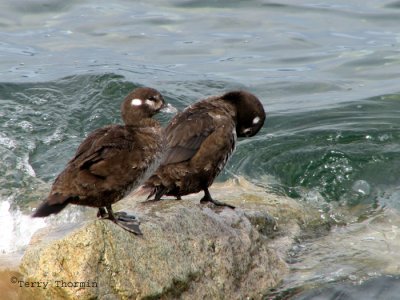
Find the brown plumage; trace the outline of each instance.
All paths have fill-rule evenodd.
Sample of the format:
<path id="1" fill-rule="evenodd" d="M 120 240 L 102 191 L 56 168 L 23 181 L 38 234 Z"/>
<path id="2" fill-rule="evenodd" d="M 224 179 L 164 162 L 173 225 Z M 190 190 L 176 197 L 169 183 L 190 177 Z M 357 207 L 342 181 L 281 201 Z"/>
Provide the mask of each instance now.
<path id="1" fill-rule="evenodd" d="M 235 147 L 236 137 L 247 137 L 255 135 L 262 128 L 265 118 L 265 113 L 262 105 L 258 98 L 252 94 L 244 91 L 235 91 L 226 93 L 221 96 L 213 96 L 200 101 L 188 107 L 182 112 L 175 116 L 165 130 L 166 137 L 169 148 L 163 161 L 153 176 L 149 178 L 143 186 L 142 191 L 150 193 L 148 199 L 154 196 L 154 200 L 160 200 L 163 195 L 174 196 L 178 199 L 185 195 L 204 191 L 204 196 L 200 202 L 208 202 L 233 208 L 233 206 L 222 203 L 213 199 L 210 194 L 208 188 L 223 168 Z"/>
<path id="2" fill-rule="evenodd" d="M 43 217 L 60 212 L 68 204 L 84 205 L 99 208 L 99 217 L 108 218 L 117 223 L 126 229 L 135 233 L 140 233 L 138 226 L 124 226 L 129 223 L 129 218 L 124 214 L 117 215 L 113 213 L 111 205 L 121 199 L 129 192 L 138 186 L 151 175 L 159 164 L 165 147 L 165 143 L 159 123 L 151 117 L 158 112 L 165 104 L 164 99 L 158 91 L 150 88 L 137 88 L 126 97 L 121 106 L 121 112 L 125 125 L 110 125 L 96 130 L 90 134 L 79 146 L 74 157 L 69 161 L 66 167 L 59 175 L 54 182 L 49 196 L 34 212 L 33 217 Z"/>

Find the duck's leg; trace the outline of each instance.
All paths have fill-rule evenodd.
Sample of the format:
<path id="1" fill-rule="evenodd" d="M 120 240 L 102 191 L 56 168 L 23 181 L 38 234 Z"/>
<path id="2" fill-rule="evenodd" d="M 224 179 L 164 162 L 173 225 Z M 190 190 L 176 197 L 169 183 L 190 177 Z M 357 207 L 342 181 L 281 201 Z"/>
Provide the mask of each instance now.
<path id="1" fill-rule="evenodd" d="M 203 190 L 204 192 L 204 196 L 200 201 L 200 203 L 205 203 L 210 202 L 217 206 L 224 206 L 228 207 L 232 209 L 235 209 L 235 206 L 221 202 L 217 200 L 214 200 L 211 196 L 210 192 L 209 192 L 208 188 L 204 188 Z"/>
<path id="2" fill-rule="evenodd" d="M 154 203 L 160 201 L 162 196 L 163 196 L 166 189 L 160 186 L 161 187 L 158 187 L 154 188 L 147 198 L 143 203 Z M 153 199 L 149 199 L 153 196 L 155 197 Z"/>
<path id="3" fill-rule="evenodd" d="M 108 214 L 106 208 L 104 207 L 99 207 L 97 215 L 98 218 L 106 219 L 108 218 Z"/>
<path id="4" fill-rule="evenodd" d="M 162 188 L 158 187 L 151 193 L 150 194 L 147 198 L 143 203 L 154 203 L 162 200 L 161 198 L 164 196 L 167 191 L 167 189 L 166 188 Z M 181 195 L 177 194 L 179 195 L 174 195 L 176 198 L 176 200 L 182 200 Z M 154 194 L 154 199 L 149 199 L 153 196 Z"/>

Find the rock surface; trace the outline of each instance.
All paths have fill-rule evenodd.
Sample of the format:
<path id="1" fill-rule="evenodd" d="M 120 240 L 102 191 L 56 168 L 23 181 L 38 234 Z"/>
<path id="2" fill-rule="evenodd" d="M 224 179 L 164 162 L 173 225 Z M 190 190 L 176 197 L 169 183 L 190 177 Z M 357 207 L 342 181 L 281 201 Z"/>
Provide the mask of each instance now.
<path id="1" fill-rule="evenodd" d="M 194 195 L 181 201 L 167 200 L 150 204 L 143 204 L 129 197 L 119 203 L 119 207 L 128 212 L 134 212 L 141 220 L 142 237 L 133 235 L 107 220 L 90 220 L 67 228 L 57 227 L 43 230 L 34 235 L 20 265 L 21 282 L 47 282 L 47 287 L 21 288 L 24 297 L 36 297 L 44 299 L 195 299 L 259 299 L 280 282 L 289 270 L 283 257 L 302 228 L 320 221 L 318 213 L 306 210 L 293 200 L 268 194 L 263 189 L 252 186 L 245 182 L 238 184 L 233 183 L 221 186 L 215 185 L 211 192 L 220 200 L 236 205 L 237 209 L 207 207 L 198 203 L 201 195 Z"/>

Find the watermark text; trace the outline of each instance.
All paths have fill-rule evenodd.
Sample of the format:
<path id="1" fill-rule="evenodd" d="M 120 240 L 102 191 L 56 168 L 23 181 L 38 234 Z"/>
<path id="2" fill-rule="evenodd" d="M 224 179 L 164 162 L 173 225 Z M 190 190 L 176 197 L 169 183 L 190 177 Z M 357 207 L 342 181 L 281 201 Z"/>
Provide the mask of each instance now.
<path id="1" fill-rule="evenodd" d="M 12 284 L 14 284 L 20 287 L 21 288 L 37 288 L 46 289 L 51 287 L 62 288 L 97 288 L 98 286 L 97 282 L 89 280 L 85 281 L 72 281 L 56 280 L 48 281 L 50 280 L 42 281 L 35 281 L 23 280 L 16 278 L 18 277 L 13 276 L 10 280 Z"/>

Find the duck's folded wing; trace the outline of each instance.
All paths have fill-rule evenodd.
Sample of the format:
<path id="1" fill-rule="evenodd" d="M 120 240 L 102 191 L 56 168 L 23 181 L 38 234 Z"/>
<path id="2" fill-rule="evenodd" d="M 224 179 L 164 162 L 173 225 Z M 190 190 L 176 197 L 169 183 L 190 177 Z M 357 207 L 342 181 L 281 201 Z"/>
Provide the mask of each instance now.
<path id="1" fill-rule="evenodd" d="M 141 173 L 144 162 L 140 156 L 143 152 L 139 151 L 135 151 L 135 142 L 131 136 L 127 136 L 123 128 L 116 126 L 105 128 L 97 130 L 88 136 L 79 147 L 75 156 L 69 163 L 62 176 L 76 176 L 73 180 L 82 186 L 94 184 L 100 189 L 104 183 L 104 188 L 111 188 L 112 185 L 119 186 L 125 183 L 123 179 L 127 176 L 135 176 L 135 172 Z M 137 161 L 137 165 L 132 165 L 132 161 Z M 134 160 L 132 156 L 139 156 Z"/>
<path id="2" fill-rule="evenodd" d="M 215 130 L 215 124 L 213 119 L 209 114 L 205 113 L 193 115 L 184 111 L 183 113 L 177 115 L 168 126 L 165 131 L 168 143 L 168 150 L 161 165 L 171 164 L 190 160 L 197 152 L 206 138 Z"/>

